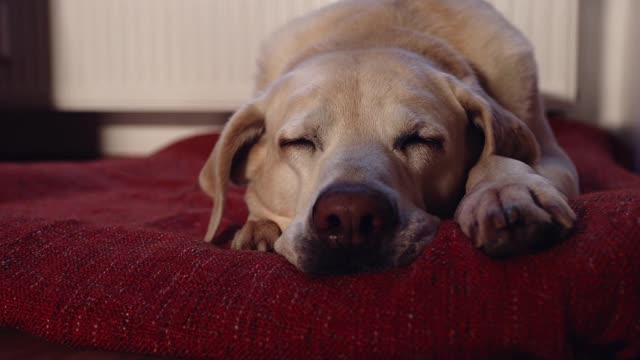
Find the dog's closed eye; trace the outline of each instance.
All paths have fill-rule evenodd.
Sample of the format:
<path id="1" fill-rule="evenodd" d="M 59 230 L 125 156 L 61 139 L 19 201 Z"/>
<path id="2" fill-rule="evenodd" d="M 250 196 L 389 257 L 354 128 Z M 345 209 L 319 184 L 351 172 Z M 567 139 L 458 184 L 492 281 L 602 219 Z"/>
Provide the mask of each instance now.
<path id="1" fill-rule="evenodd" d="M 301 137 L 299 138 L 294 138 L 290 139 L 284 138 L 279 139 L 278 144 L 281 150 L 286 150 L 292 148 L 302 149 L 304 150 L 315 151 L 317 148 L 316 143 L 312 140 L 308 138 Z"/>
<path id="2" fill-rule="evenodd" d="M 394 144 L 394 149 L 402 151 L 406 151 L 413 147 L 417 147 L 426 146 L 432 149 L 437 150 L 442 150 L 444 142 L 444 137 L 439 135 L 427 136 L 422 135 L 416 132 L 410 132 L 402 135 L 397 138 Z"/>

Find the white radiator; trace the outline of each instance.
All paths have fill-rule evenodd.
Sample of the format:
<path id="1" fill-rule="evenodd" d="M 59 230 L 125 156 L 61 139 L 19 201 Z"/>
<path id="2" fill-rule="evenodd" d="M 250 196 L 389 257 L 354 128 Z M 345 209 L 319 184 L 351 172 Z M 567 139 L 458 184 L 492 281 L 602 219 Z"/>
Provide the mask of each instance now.
<path id="1" fill-rule="evenodd" d="M 535 49 L 537 62 L 539 67 L 541 87 L 546 96 L 562 102 L 573 103 L 577 100 L 577 80 L 578 10 L 579 0 L 486 0 L 491 3 L 528 37 Z"/>
<path id="2" fill-rule="evenodd" d="M 29 6 L 42 7 L 43 0 L 0 0 L 0 30 L 13 32 L 0 38 L 0 98 L 17 97 L 37 91 L 48 91 L 52 106 L 62 110 L 96 110 L 119 111 L 128 110 L 175 111 L 188 110 L 225 111 L 232 110 L 249 98 L 252 90 L 256 56 L 260 42 L 268 33 L 291 18 L 331 2 L 325 0 L 49 0 L 49 19 L 41 12 L 29 12 Z M 576 97 L 577 0 L 489 0 L 531 39 L 536 49 L 541 73 L 541 86 L 546 95 L 571 103 Z M 17 43 L 23 39 L 36 39 L 28 43 Z M 51 63 L 50 68 L 43 64 L 43 60 Z M 49 57 L 42 55 L 43 50 L 49 52 Z M 28 32 L 21 36 L 15 32 Z M 47 28 L 52 31 L 47 38 Z"/>
<path id="3" fill-rule="evenodd" d="M 54 56 L 54 84 L 55 104 L 62 108 L 173 110 L 232 110 L 247 99 L 252 91 L 256 57 L 260 41 L 266 34 L 293 17 L 307 12 L 329 1 L 276 0 L 70 0 L 53 0 Z"/>

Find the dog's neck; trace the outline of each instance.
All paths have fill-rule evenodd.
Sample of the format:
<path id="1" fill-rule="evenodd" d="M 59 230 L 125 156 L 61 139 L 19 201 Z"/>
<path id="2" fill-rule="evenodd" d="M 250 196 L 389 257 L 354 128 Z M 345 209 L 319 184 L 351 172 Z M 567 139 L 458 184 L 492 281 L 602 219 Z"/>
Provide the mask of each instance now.
<path id="1" fill-rule="evenodd" d="M 463 57 L 453 48 L 437 37 L 407 29 L 397 28 L 391 30 L 387 29 L 379 30 L 379 34 L 372 34 L 371 31 L 362 34 L 355 32 L 346 36 L 330 37 L 319 43 L 310 45 L 298 52 L 284 68 L 283 74 L 288 72 L 314 57 L 335 52 L 377 50 L 384 48 L 392 48 L 399 49 L 416 54 L 425 59 L 430 65 L 467 83 L 473 83 L 480 82 L 473 69 L 472 65 L 465 61 Z"/>

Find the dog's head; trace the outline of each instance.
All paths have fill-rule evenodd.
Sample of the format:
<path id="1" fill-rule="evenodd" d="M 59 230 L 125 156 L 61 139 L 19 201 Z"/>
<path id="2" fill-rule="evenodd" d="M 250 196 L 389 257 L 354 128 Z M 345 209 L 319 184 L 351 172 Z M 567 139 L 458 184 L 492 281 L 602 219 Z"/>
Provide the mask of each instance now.
<path id="1" fill-rule="evenodd" d="M 215 206 L 206 240 L 212 240 L 222 215 L 225 193 L 229 182 L 247 185 L 246 200 L 252 217 L 274 221 L 283 232 L 274 249 L 302 271 L 316 273 L 372 270 L 407 264 L 417 257 L 435 234 L 441 217 L 452 213 L 464 192 L 466 174 L 478 157 L 509 152 L 512 157 L 527 158 L 528 152 L 517 153 L 534 139 L 521 121 L 495 103 L 479 87 L 454 78 L 415 54 L 399 50 L 380 49 L 319 55 L 300 64 L 276 81 L 264 92 L 233 115 L 223 132 L 200 176 L 201 187 L 213 197 Z"/>

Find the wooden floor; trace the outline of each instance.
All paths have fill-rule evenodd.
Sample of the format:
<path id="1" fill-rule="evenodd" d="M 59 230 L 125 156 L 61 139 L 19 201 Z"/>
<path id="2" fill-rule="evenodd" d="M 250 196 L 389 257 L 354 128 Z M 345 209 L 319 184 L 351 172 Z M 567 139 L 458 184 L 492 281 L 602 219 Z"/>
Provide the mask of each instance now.
<path id="1" fill-rule="evenodd" d="M 0 359 L 5 360 L 83 360 L 141 360 L 168 359 L 157 357 L 145 356 L 133 354 L 110 352 L 100 352 L 74 349 L 63 345 L 53 344 L 39 338 L 10 329 L 0 329 Z"/>

